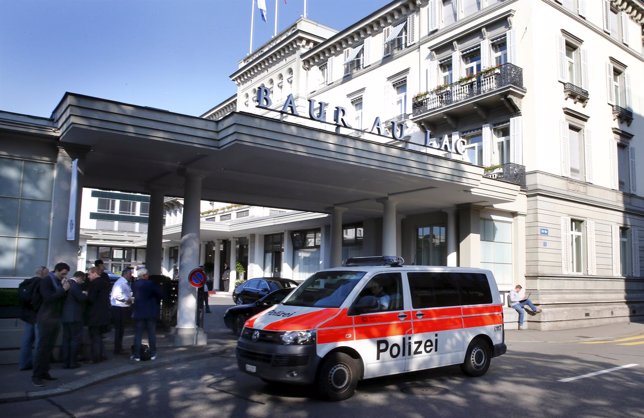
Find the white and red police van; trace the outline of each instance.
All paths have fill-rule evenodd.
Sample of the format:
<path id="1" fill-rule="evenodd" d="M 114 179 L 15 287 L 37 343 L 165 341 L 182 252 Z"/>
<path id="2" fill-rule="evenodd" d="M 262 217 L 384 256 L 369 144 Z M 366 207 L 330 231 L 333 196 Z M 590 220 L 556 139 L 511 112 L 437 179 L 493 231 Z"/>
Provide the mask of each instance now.
<path id="1" fill-rule="evenodd" d="M 315 383 L 322 395 L 331 400 L 342 400 L 352 396 L 359 380 L 456 364 L 460 364 L 465 374 L 478 377 L 486 373 L 492 358 L 505 353 L 503 318 L 503 308 L 493 274 L 488 270 L 471 268 L 417 266 L 403 266 L 400 257 L 362 257 L 348 260 L 343 267 L 320 271 L 307 279 L 280 303 L 248 320 L 238 341 L 237 358 L 240 370 L 259 377 L 265 381 L 307 384 Z"/>

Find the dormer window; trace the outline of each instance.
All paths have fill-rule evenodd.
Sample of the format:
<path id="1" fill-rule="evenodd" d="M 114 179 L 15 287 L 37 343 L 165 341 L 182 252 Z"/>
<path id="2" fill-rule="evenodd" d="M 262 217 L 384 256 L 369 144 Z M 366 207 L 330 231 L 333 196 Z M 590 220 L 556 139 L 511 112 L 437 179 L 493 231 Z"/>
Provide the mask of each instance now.
<path id="1" fill-rule="evenodd" d="M 344 75 L 346 76 L 350 75 L 356 71 L 363 68 L 364 58 L 364 45 L 362 44 L 353 48 L 349 48 L 345 50 L 344 61 Z"/>

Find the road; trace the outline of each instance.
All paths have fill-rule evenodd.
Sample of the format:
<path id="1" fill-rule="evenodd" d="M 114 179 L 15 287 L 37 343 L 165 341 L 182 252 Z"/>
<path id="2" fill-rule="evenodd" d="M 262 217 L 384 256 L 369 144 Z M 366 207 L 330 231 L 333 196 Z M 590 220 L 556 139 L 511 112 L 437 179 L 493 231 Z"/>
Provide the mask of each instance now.
<path id="1" fill-rule="evenodd" d="M 260 380 L 238 371 L 234 355 L 234 338 L 222 325 L 223 312 L 230 300 L 211 297 L 213 313 L 207 316 L 209 337 L 225 341 L 228 348 L 209 358 L 166 366 L 116 378 L 68 394 L 45 399 L 2 404 L 2 416 L 9 417 L 186 417 L 323 417 L 327 418 L 358 417 L 568 417 L 644 417 L 644 334 L 640 325 L 636 333 L 626 324 L 618 325 L 624 329 L 607 339 L 587 336 L 583 328 L 550 339 L 548 332 L 507 332 L 508 354 L 494 359 L 488 373 L 480 378 L 466 378 L 457 366 L 361 382 L 354 397 L 342 402 L 332 403 L 318 400 L 309 387 L 269 387 Z"/>

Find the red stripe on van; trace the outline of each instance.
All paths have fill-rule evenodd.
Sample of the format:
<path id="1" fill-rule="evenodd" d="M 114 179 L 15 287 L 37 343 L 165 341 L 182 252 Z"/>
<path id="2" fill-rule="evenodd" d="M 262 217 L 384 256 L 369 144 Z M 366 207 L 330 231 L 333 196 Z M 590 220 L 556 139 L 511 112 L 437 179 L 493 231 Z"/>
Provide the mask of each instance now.
<path id="1" fill-rule="evenodd" d="M 425 309 L 417 310 L 413 311 L 414 319 L 419 319 L 417 315 L 422 312 L 422 319 L 434 318 L 455 317 L 460 317 L 462 314 L 461 307 L 451 307 L 449 308 L 439 308 Z"/>
<path id="2" fill-rule="evenodd" d="M 499 325 L 503 323 L 502 314 L 490 314 L 486 315 L 480 315 L 469 317 L 464 317 L 463 319 L 464 327 L 466 328 L 484 326 L 495 325 Z"/>
<path id="3" fill-rule="evenodd" d="M 412 323 L 408 322 L 392 322 L 380 324 L 372 324 L 368 326 L 355 326 L 355 340 L 363 339 L 385 338 L 398 336 L 408 334 Z M 333 340 L 328 342 L 334 342 Z"/>
<path id="4" fill-rule="evenodd" d="M 339 309 L 335 308 L 326 308 L 303 314 L 297 315 L 279 320 L 266 325 L 265 330 L 291 331 L 294 330 L 310 330 L 318 327 L 321 322 L 338 313 Z"/>
<path id="5" fill-rule="evenodd" d="M 321 327 L 340 327 L 353 326 L 353 317 L 348 315 L 348 308 L 343 308 L 345 309 L 340 310 L 336 315 L 324 322 L 319 325 Z"/>
<path id="6" fill-rule="evenodd" d="M 484 306 L 477 306 L 463 307 L 463 315 L 475 315 L 479 314 L 502 313 L 502 305 L 486 305 Z"/>
<path id="7" fill-rule="evenodd" d="M 353 327 L 344 327 L 342 328 L 322 329 L 318 331 L 317 338 L 317 342 L 320 344 L 340 342 L 354 340 Z"/>
<path id="8" fill-rule="evenodd" d="M 463 319 L 459 316 L 457 317 L 437 319 L 427 319 L 419 320 L 417 319 L 413 321 L 413 330 L 414 334 L 430 332 L 451 330 L 455 329 L 459 329 L 463 327 Z"/>

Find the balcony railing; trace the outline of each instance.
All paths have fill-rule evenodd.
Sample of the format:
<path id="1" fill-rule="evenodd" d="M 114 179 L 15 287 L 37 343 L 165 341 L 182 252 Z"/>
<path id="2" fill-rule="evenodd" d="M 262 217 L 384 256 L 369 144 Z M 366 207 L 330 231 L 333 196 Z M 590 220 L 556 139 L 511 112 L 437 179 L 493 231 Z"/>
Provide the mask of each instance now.
<path id="1" fill-rule="evenodd" d="M 633 120 L 633 113 L 631 110 L 621 107 L 617 105 L 613 105 L 613 119 L 617 119 L 622 123 L 626 123 L 629 127 Z"/>
<path id="2" fill-rule="evenodd" d="M 484 176 L 490 178 L 500 180 L 519 185 L 524 188 L 526 187 L 526 179 L 525 166 L 513 163 L 507 163 L 496 166 L 485 168 Z"/>
<path id="3" fill-rule="evenodd" d="M 523 88 L 522 68 L 510 63 L 506 63 L 498 67 L 484 70 L 468 79 L 459 81 L 436 89 L 422 96 L 415 98 L 413 104 L 413 115 L 415 116 L 430 110 L 436 109 L 466 100 L 498 89 L 507 86 L 512 85 Z"/>
<path id="4" fill-rule="evenodd" d="M 586 90 L 580 87 L 568 82 L 564 83 L 564 92 L 567 98 L 572 99 L 575 103 L 580 102 L 585 106 L 589 99 L 589 92 Z"/>

